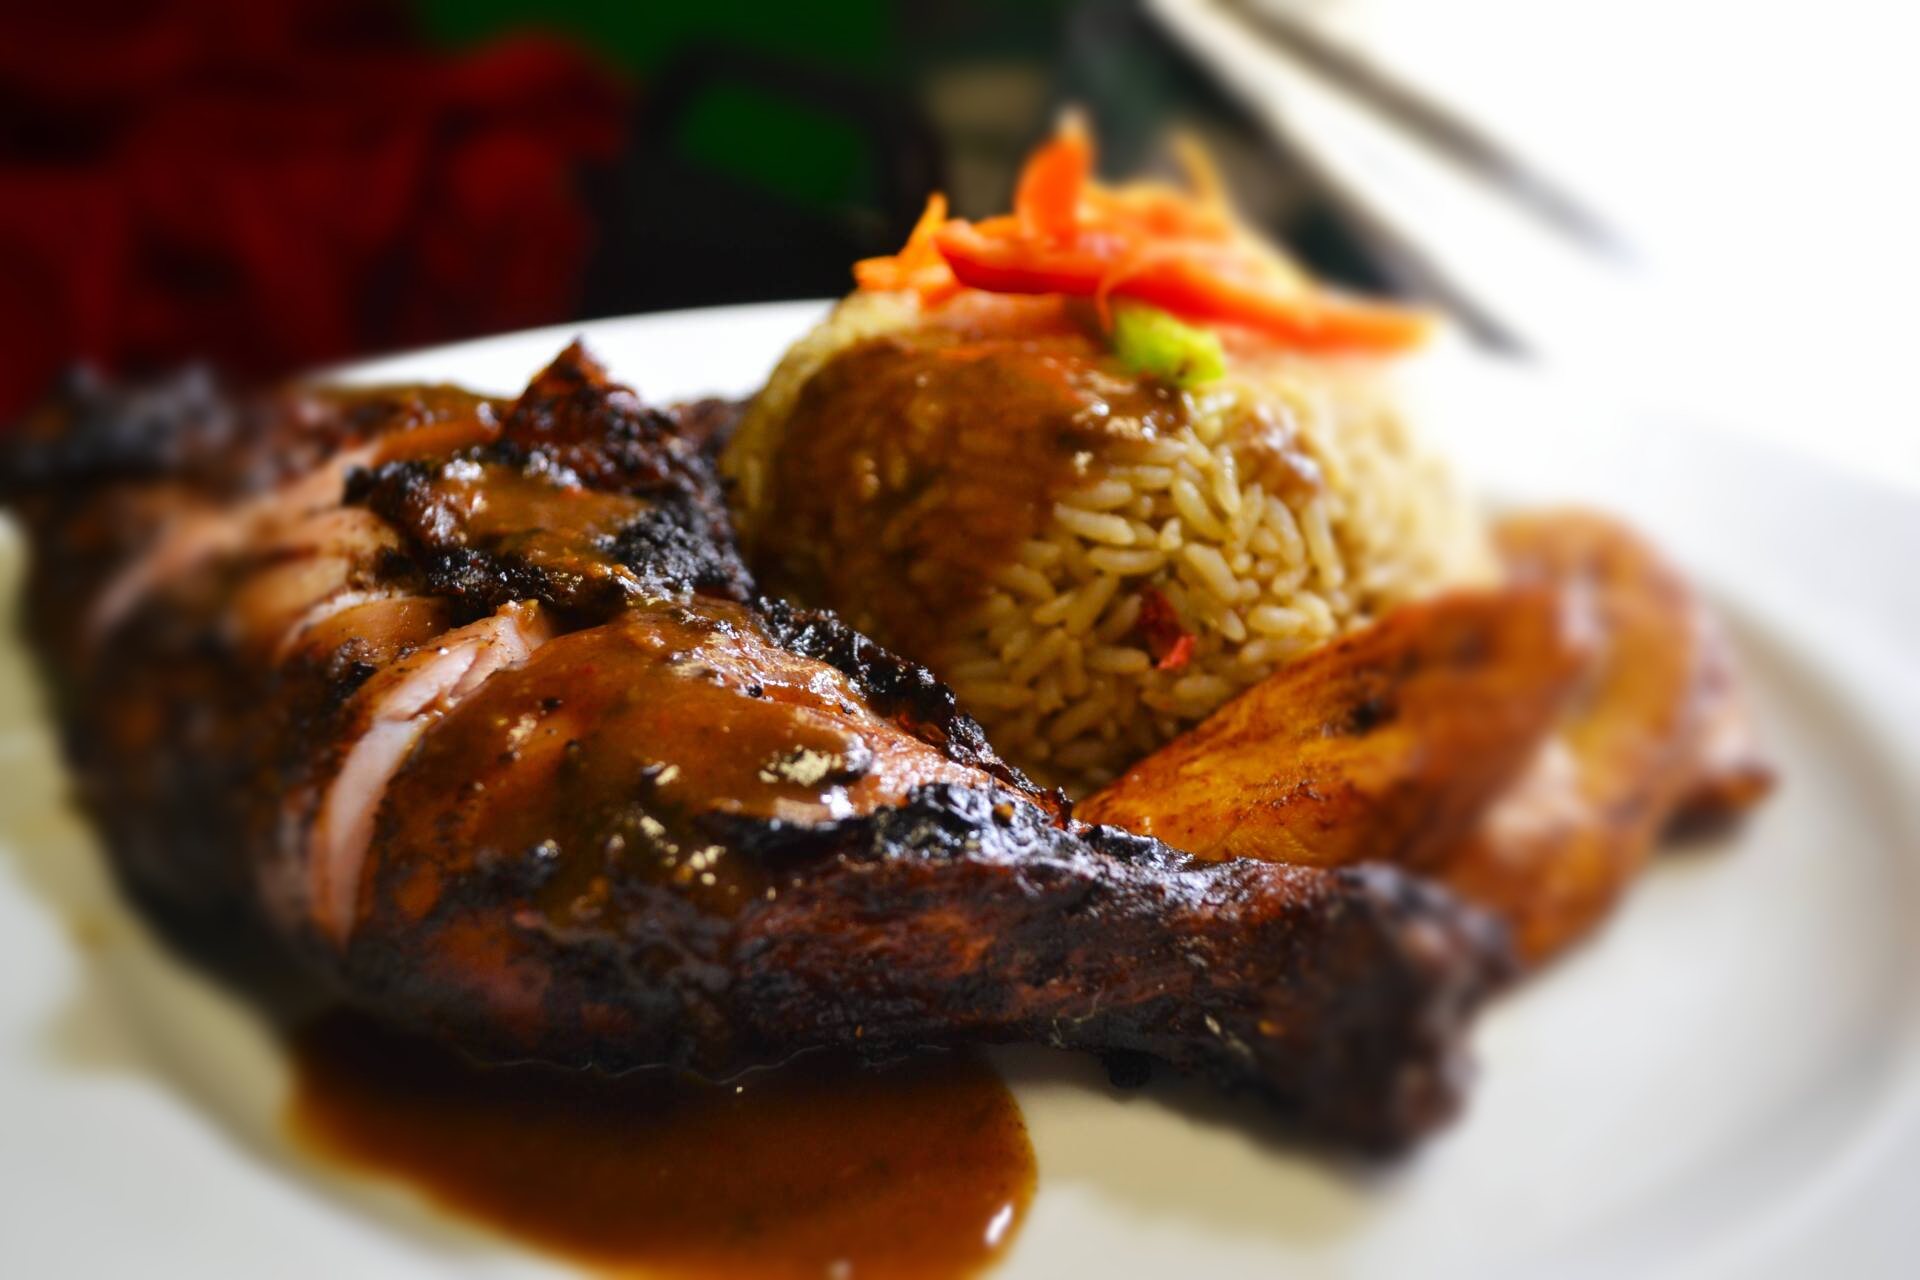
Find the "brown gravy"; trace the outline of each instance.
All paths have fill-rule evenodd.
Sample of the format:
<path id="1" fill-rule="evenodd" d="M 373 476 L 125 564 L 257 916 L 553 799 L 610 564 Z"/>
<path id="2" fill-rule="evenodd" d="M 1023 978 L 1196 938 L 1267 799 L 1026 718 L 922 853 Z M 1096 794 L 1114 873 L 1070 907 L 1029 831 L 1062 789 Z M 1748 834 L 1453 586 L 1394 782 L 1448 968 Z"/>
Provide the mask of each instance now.
<path id="1" fill-rule="evenodd" d="M 909 654 L 926 658 L 1000 570 L 1013 563 L 1022 542 L 1042 531 L 1061 492 L 1098 480 L 1106 440 L 1151 438 L 1178 429 L 1187 419 L 1187 405 L 1178 392 L 1120 369 L 1101 343 L 1067 326 L 1054 334 L 991 338 L 943 331 L 870 340 L 836 355 L 802 390 L 772 466 L 778 481 L 756 564 L 787 595 L 832 607 L 857 628 Z"/>
<path id="2" fill-rule="evenodd" d="M 408 1183 L 441 1207 L 522 1242 L 606 1274 L 675 1277 L 951 1277 L 971 1274 L 995 1260 L 1018 1229 L 1034 1189 L 1036 1161 L 1012 1096 L 988 1066 L 969 1056 L 922 1057 L 879 1070 L 832 1059 L 807 1060 L 719 1087 L 653 1073 L 613 1080 L 537 1067 L 487 1068 L 354 1015 L 332 1013 L 295 1035 L 296 1085 L 288 1123 L 301 1142 L 329 1159 Z"/>
<path id="3" fill-rule="evenodd" d="M 942 781 L 977 786 L 991 781 L 880 715 L 842 672 L 777 647 L 751 610 L 722 601 L 695 600 L 682 605 L 630 609 L 611 623 L 559 637 L 517 669 L 499 671 L 430 733 L 390 785 L 374 843 L 381 871 L 363 884 L 363 906 L 388 903 L 417 924 L 437 909 L 444 885 L 483 866 L 540 846 L 544 878 L 536 898 L 557 928 L 611 928 L 631 901 L 609 892 L 611 885 L 665 884 L 715 915 L 729 915 L 772 888 L 764 858 L 738 852 L 710 824 L 715 817 L 739 816 L 816 825 L 897 803 L 918 786 Z"/>

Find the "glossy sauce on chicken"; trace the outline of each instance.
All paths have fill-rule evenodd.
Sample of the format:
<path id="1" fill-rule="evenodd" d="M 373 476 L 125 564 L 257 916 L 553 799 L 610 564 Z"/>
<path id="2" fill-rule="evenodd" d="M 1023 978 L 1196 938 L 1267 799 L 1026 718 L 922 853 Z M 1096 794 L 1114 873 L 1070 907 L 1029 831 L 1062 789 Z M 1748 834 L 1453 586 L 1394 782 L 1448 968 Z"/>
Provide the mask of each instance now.
<path id="1" fill-rule="evenodd" d="M 1105 345 L 1061 317 L 1052 328 L 997 336 L 939 329 L 873 339 L 840 353 L 814 376 L 801 394 L 771 470 L 778 478 L 759 556 L 787 594 L 836 609 L 852 624 L 915 656 L 935 655 L 948 628 L 1046 524 L 1061 493 L 1099 480 L 1106 441 L 1153 438 L 1185 423 L 1188 406 L 1177 390 L 1122 370 Z"/>
<path id="2" fill-rule="evenodd" d="M 323 1157 L 406 1183 L 442 1208 L 519 1241 L 606 1273 L 674 1277 L 962 1276 L 987 1265 L 1014 1236 L 1035 1188 L 1035 1160 L 1018 1108 L 991 1068 L 969 1055 L 918 1056 L 879 1070 L 832 1058 L 814 1058 L 717 1086 L 656 1072 L 616 1079 L 544 1068 L 479 1068 L 452 1052 L 341 1013 L 308 1026 L 295 1040 L 296 1087 L 288 1119 L 305 1146 Z"/>
<path id="3" fill-rule="evenodd" d="M 458 532 L 464 546 L 489 555 L 511 557 L 539 572 L 573 575 L 586 580 L 618 578 L 630 586 L 636 582 L 633 573 L 607 554 L 608 544 L 649 510 L 651 504 L 638 496 L 587 489 L 563 474 L 560 478 L 514 466 L 457 459 L 439 467 L 431 490 L 436 506 L 431 517 Z"/>
<path id="4" fill-rule="evenodd" d="M 616 883 L 666 886 L 710 912 L 722 915 L 774 890 L 777 866 L 739 850 L 740 820 L 771 820 L 803 827 L 873 812 L 929 782 L 988 785 L 986 774 L 950 759 L 878 712 L 846 674 L 772 644 L 758 615 L 730 602 L 695 599 L 629 610 L 614 621 L 552 640 L 516 669 L 500 671 L 435 727 L 390 785 L 374 843 L 384 864 L 397 870 L 395 902 L 431 911 L 446 878 L 492 862 L 521 862 L 535 881 L 535 900 L 555 927 L 612 927 L 625 905 L 609 888 Z"/>

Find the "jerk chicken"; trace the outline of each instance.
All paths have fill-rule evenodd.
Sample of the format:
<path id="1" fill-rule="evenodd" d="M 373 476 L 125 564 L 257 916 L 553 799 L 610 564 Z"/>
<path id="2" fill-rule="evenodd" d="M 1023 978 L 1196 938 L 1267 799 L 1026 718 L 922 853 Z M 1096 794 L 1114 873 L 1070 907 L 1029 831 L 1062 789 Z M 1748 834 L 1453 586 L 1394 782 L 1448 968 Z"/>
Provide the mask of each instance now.
<path id="1" fill-rule="evenodd" d="M 37 549 L 25 618 L 49 671 L 78 787 L 132 893 L 208 920 L 258 920 L 348 1001 L 485 1054 L 615 1070 L 662 1064 L 717 1077 L 826 1046 L 885 1056 L 917 1046 L 1024 1041 L 1146 1056 L 1271 1101 L 1308 1132 L 1370 1149 L 1400 1147 L 1455 1109 L 1463 1027 L 1511 964 L 1503 928 L 1449 893 L 1390 866 L 1190 856 L 1147 836 L 1082 822 L 999 758 L 944 685 L 827 615 L 762 599 L 737 552 L 708 454 L 729 418 L 721 404 L 650 409 L 572 348 L 511 404 L 444 389 L 302 393 L 239 405 L 192 381 L 131 395 L 81 383 L 15 438 L 0 476 Z M 1523 642 L 1553 654 L 1576 642 L 1537 608 Z"/>

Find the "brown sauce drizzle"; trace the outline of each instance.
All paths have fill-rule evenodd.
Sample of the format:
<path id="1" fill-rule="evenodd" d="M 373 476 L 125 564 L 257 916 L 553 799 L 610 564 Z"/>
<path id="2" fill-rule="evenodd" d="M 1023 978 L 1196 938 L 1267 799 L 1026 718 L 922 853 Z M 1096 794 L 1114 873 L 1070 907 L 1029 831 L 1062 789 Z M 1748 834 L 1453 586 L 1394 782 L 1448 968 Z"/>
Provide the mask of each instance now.
<path id="1" fill-rule="evenodd" d="M 925 1056 L 880 1069 L 819 1057 L 717 1086 L 653 1073 L 616 1079 L 536 1067 L 486 1068 L 353 1015 L 334 1013 L 295 1036 L 296 1087 L 287 1120 L 298 1140 L 327 1159 L 407 1183 L 440 1207 L 528 1245 L 607 1274 L 677 1277 L 952 1277 L 972 1274 L 996 1259 L 1018 1229 L 1035 1188 L 1035 1159 L 1016 1104 L 990 1067 L 968 1056 Z"/>
<path id="2" fill-rule="evenodd" d="M 394 871 L 389 893 L 367 878 L 362 904 L 382 899 L 424 917 L 434 910 L 442 884 L 485 863 L 537 848 L 547 872 L 536 899 L 556 927 L 613 927 L 623 907 L 611 884 L 665 884 L 715 914 L 726 915 L 773 886 L 756 858 L 735 855 L 717 816 L 818 824 L 897 803 L 918 786 L 939 781 L 980 786 L 991 781 L 878 714 L 850 679 L 822 663 L 797 656 L 771 643 L 751 609 L 699 598 L 682 604 L 636 607 L 608 624 L 558 637 L 518 669 L 502 671 L 436 725 L 390 785 L 375 842 L 377 857 Z"/>
<path id="3" fill-rule="evenodd" d="M 607 551 L 608 542 L 650 509 L 650 501 L 628 494 L 588 489 L 575 482 L 527 472 L 518 466 L 455 460 L 439 466 L 433 487 L 440 517 L 458 529 L 461 544 L 495 555 L 513 556 L 541 569 L 592 579 L 615 577 L 636 583 L 632 571 L 615 561 Z"/>
<path id="4" fill-rule="evenodd" d="M 1121 370 L 1103 344 L 1062 319 L 1058 331 L 999 337 L 940 331 L 870 340 L 841 352 L 809 380 L 786 427 L 771 472 L 778 477 L 759 558 L 779 591 L 838 610 L 850 624 L 909 654 L 926 657 L 997 573 L 1015 559 L 1021 543 L 1044 529 L 1059 494 L 1098 479 L 1103 440 L 1153 438 L 1185 423 L 1188 408 L 1177 391 Z"/>
<path id="5" fill-rule="evenodd" d="M 434 457 L 490 442 L 499 436 L 499 413 L 485 400 L 476 400 L 464 404 L 451 395 L 435 395 L 436 388 L 424 387 L 415 390 L 422 403 L 423 422 L 396 431 L 381 438 L 374 459 L 376 465 L 396 460 Z"/>

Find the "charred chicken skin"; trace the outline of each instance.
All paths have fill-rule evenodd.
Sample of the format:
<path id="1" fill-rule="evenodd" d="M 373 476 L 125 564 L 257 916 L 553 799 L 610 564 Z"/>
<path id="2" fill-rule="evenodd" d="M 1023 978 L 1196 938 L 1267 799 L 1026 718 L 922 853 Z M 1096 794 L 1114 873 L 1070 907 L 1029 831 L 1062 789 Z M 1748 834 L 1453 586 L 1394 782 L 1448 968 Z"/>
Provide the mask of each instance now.
<path id="1" fill-rule="evenodd" d="M 346 999 L 485 1054 L 619 1070 L 661 1064 L 718 1076 L 826 1046 L 885 1056 L 916 1046 L 1027 1041 L 1148 1056 L 1273 1102 L 1308 1132 L 1375 1150 L 1403 1146 L 1456 1108 L 1462 1028 L 1510 964 L 1502 929 L 1452 896 L 1392 868 L 1200 860 L 1141 835 L 1081 822 L 999 759 L 944 685 L 828 616 L 761 599 L 736 551 L 707 452 L 727 413 L 711 404 L 652 410 L 573 348 L 512 404 L 443 390 L 292 394 L 247 407 L 190 384 L 134 398 L 82 386 L 18 435 L 4 466 L 5 490 L 38 548 L 26 618 L 49 669 L 80 791 L 134 893 L 214 916 L 260 918 Z"/>

